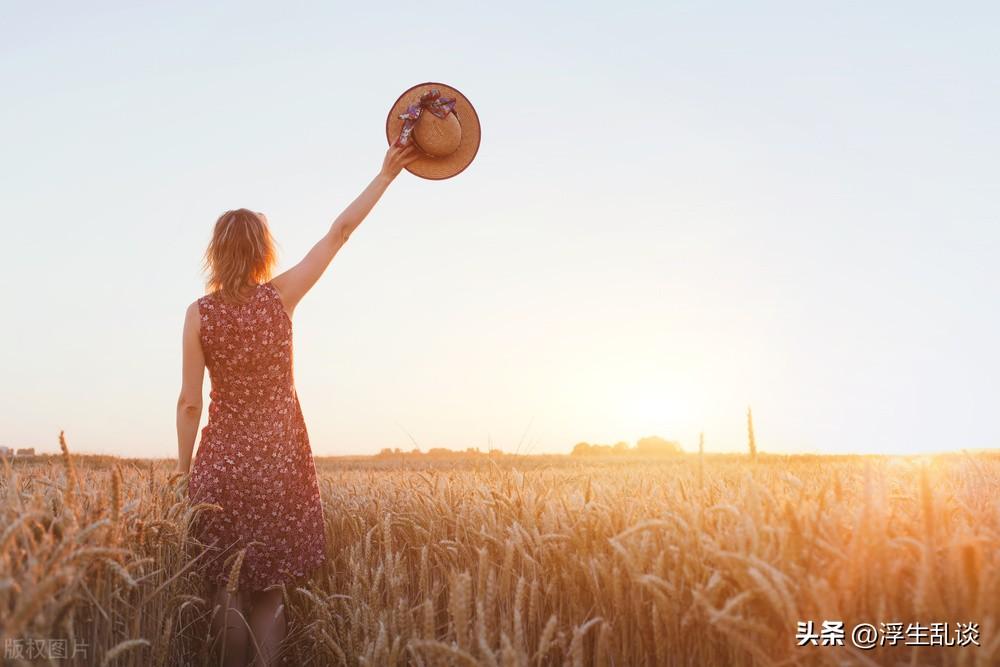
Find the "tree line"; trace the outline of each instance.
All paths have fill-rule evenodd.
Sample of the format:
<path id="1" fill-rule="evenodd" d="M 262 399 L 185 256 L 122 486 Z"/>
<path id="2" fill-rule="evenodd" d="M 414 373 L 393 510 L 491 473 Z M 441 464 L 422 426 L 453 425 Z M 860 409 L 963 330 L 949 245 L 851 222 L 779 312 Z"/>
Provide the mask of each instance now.
<path id="1" fill-rule="evenodd" d="M 673 456 L 681 454 L 683 450 L 679 443 L 655 435 L 639 439 L 633 447 L 622 440 L 612 445 L 600 444 L 593 444 L 586 442 L 581 442 L 575 445 L 571 453 L 574 456 Z"/>

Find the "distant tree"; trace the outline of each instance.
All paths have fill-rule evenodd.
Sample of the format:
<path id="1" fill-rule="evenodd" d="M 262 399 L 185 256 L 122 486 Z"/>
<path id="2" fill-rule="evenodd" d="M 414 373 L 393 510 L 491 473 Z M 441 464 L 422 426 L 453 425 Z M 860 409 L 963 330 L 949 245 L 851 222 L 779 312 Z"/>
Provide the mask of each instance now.
<path id="1" fill-rule="evenodd" d="M 651 436 L 640 439 L 635 447 L 631 447 L 624 441 L 617 442 L 613 445 L 597 444 L 582 442 L 576 444 L 572 450 L 571 455 L 576 456 L 625 456 L 635 454 L 647 456 L 669 456 L 681 454 L 683 450 L 677 442 L 669 441 L 658 436 Z"/>
<path id="2" fill-rule="evenodd" d="M 658 436 L 649 436 L 638 440 L 635 452 L 642 455 L 655 456 L 669 456 L 681 454 L 683 450 L 677 442 L 667 440 Z"/>

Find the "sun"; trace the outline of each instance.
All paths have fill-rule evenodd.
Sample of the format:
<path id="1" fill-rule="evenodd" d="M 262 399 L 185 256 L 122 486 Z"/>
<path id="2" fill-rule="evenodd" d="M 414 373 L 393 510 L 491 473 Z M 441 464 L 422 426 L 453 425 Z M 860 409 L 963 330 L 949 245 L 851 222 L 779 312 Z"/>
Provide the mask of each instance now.
<path id="1" fill-rule="evenodd" d="M 690 399 L 683 392 L 666 387 L 651 385 L 637 388 L 624 393 L 620 399 L 619 408 L 620 419 L 633 433 L 653 434 L 669 437 L 675 436 L 679 430 L 688 426 L 692 418 L 692 407 Z"/>

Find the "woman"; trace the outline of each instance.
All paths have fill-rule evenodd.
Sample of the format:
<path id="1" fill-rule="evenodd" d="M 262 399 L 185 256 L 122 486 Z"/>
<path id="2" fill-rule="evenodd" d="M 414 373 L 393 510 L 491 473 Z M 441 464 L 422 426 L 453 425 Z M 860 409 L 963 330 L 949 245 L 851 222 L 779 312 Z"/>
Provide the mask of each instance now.
<path id="1" fill-rule="evenodd" d="M 194 535 L 211 548 L 202 557 L 203 570 L 214 591 L 213 633 L 217 643 L 224 625 L 223 658 L 226 665 L 273 664 L 286 631 L 280 584 L 301 583 L 326 560 L 324 523 L 314 462 L 293 379 L 292 360 L 292 315 L 297 304 L 314 284 L 397 175 L 419 156 L 413 146 L 390 146 L 379 173 L 297 265 L 270 280 L 276 256 L 265 216 L 242 208 L 220 216 L 205 255 L 209 293 L 188 306 L 183 333 L 183 380 L 177 407 L 178 472 L 189 473 L 188 488 L 191 501 L 220 505 L 201 513 L 192 528 Z M 209 416 L 192 469 L 192 452 L 202 412 L 202 388 L 206 365 L 211 377 Z"/>

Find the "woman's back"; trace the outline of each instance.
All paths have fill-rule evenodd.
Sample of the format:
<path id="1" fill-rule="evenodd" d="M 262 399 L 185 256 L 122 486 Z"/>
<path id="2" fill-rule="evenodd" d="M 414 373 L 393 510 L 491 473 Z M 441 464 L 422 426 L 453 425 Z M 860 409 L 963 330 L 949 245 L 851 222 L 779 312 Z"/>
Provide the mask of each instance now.
<path id="1" fill-rule="evenodd" d="M 222 402 L 237 401 L 234 406 L 254 402 L 264 409 L 271 407 L 273 400 L 289 390 L 294 394 L 292 326 L 276 288 L 269 282 L 257 285 L 245 303 L 228 303 L 214 294 L 203 296 L 198 301 L 200 320 L 200 337 L 206 365 L 212 381 L 213 399 Z"/>
<path id="2" fill-rule="evenodd" d="M 257 591 L 271 584 L 302 578 L 324 561 L 325 544 L 322 513 L 311 447 L 294 385 L 292 366 L 292 325 L 277 291 L 270 282 L 258 285 L 245 303 L 228 303 L 213 294 L 198 299 L 201 344 L 212 384 L 208 419 L 190 477 L 189 490 L 193 501 L 218 504 L 223 510 L 207 515 L 196 533 L 205 543 L 214 543 L 226 551 L 214 560 L 209 576 L 221 584 L 228 574 L 223 564 L 230 553 L 246 548 L 241 575 L 241 588 Z"/>

